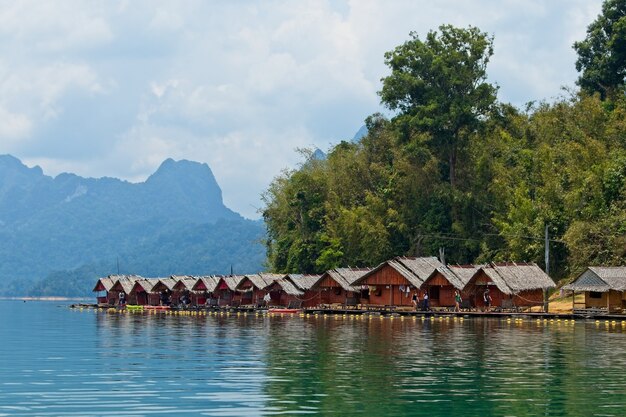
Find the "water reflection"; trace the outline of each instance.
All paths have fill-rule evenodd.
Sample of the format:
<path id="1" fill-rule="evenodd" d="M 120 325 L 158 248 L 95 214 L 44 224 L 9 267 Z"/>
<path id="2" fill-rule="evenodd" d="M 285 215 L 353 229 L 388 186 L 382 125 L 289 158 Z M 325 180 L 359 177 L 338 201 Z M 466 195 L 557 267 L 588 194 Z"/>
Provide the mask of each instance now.
<path id="1" fill-rule="evenodd" d="M 30 416 L 113 415 L 216 415 L 220 416 L 280 414 L 367 415 L 447 415 L 514 416 L 537 415 L 621 416 L 626 414 L 626 382 L 621 374 L 626 362 L 624 343 L 626 327 L 620 323 L 509 321 L 496 319 L 436 320 L 340 317 L 268 317 L 251 315 L 211 316 L 185 316 L 101 313 L 70 311 L 50 303 L 20 304 L 0 301 L 0 334 L 4 337 L 0 349 L 0 415 Z"/>

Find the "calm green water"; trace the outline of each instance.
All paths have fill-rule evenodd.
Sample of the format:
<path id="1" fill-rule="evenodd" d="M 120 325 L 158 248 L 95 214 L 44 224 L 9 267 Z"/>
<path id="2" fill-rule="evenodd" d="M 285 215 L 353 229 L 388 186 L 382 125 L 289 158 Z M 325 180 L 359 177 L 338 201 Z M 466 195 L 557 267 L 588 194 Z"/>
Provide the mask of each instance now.
<path id="1" fill-rule="evenodd" d="M 626 412 L 626 327 L 591 322 L 539 324 L 532 320 L 519 323 L 496 319 L 476 319 L 437 321 L 374 319 L 229 316 L 190 317 L 116 314 L 72 311 L 56 302 L 32 302 L 0 301 L 0 416 L 114 416 L 193 415 L 237 416 L 283 414 L 345 415 L 506 416 L 625 416 Z"/>

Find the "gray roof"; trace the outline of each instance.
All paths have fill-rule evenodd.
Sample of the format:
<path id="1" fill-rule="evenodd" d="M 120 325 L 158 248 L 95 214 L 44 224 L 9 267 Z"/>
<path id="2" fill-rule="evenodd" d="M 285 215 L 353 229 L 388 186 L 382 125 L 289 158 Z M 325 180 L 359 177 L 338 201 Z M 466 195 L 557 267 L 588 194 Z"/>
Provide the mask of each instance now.
<path id="1" fill-rule="evenodd" d="M 270 285 L 275 281 L 285 276 L 283 274 L 263 273 L 253 274 L 245 275 L 244 277 L 249 279 L 254 286 L 259 289 L 264 289 Z M 243 281 L 243 278 L 240 282 L 240 285 Z"/>
<path id="2" fill-rule="evenodd" d="M 318 282 L 322 275 L 300 274 L 290 274 L 285 277 L 289 279 L 300 289 L 303 290 L 308 290 L 312 288 L 312 286 Z"/>
<path id="3" fill-rule="evenodd" d="M 228 287 L 231 291 L 236 291 L 237 287 L 245 277 L 244 275 L 235 275 L 231 276 L 225 276 L 221 277 L 225 282 Z"/>
<path id="4" fill-rule="evenodd" d="M 535 263 L 507 263 L 505 264 L 492 264 L 480 267 L 477 272 L 482 270 L 493 282 L 497 286 L 499 290 L 506 294 L 515 294 L 525 290 L 545 289 L 554 288 L 556 283 Z"/>
<path id="5" fill-rule="evenodd" d="M 133 291 L 137 291 L 137 287 L 141 287 L 143 291 L 148 292 L 148 293 L 153 291 L 152 290 L 157 283 L 159 279 L 151 278 L 143 278 L 136 280 L 132 290 Z"/>
<path id="6" fill-rule="evenodd" d="M 207 290 L 207 292 L 213 292 L 217 286 L 219 282 L 219 277 L 211 276 L 201 276 L 197 278 L 196 284 L 194 284 L 194 289 L 195 291 L 199 291 L 196 287 L 200 282 L 203 283 Z"/>
<path id="7" fill-rule="evenodd" d="M 293 284 L 291 280 L 290 280 L 285 277 L 284 277 L 275 281 L 272 285 L 280 286 L 285 293 L 289 295 L 299 296 L 304 294 L 304 292 L 298 288 Z"/>
<path id="8" fill-rule="evenodd" d="M 176 280 L 170 277 L 165 277 L 167 278 L 158 278 L 157 282 L 153 288 L 153 291 L 156 292 L 161 291 L 165 289 L 172 290 L 177 282 Z"/>
<path id="9" fill-rule="evenodd" d="M 175 288 L 180 289 L 184 288 L 191 291 L 199 279 L 198 277 L 188 276 L 177 276 L 173 275 L 170 277 L 176 281 Z"/>
<path id="10" fill-rule="evenodd" d="M 334 281 L 338 283 L 340 287 L 347 291 L 354 292 L 360 291 L 360 285 L 354 283 L 371 271 L 371 268 L 337 268 L 326 272 L 318 279 L 318 282 L 322 280 L 324 276 L 329 275 Z"/>
<path id="11" fill-rule="evenodd" d="M 451 285 L 457 289 L 462 290 L 467 284 L 475 273 L 478 271 L 479 267 L 475 266 L 457 266 L 449 265 L 440 267 L 433 271 L 429 277 L 426 281 L 430 280 L 438 273 L 444 276 L 444 277 Z"/>
<path id="12" fill-rule="evenodd" d="M 143 278 L 139 276 L 135 275 L 117 275 L 115 281 L 114 287 L 121 287 L 124 293 L 129 294 L 133 288 L 135 282 Z"/>
<path id="13" fill-rule="evenodd" d="M 418 258 L 410 257 L 397 257 L 382 263 L 359 279 L 359 282 L 372 275 L 387 265 L 393 268 L 415 287 L 419 288 L 428 277 L 438 268 L 443 267 L 443 264 L 435 257 L 422 257 Z"/>
<path id="14" fill-rule="evenodd" d="M 108 275 L 110 276 L 99 278 L 98 280 L 92 291 L 97 291 L 98 285 L 101 284 L 104 288 L 105 291 L 109 292 L 114 285 L 116 281 L 116 276 L 114 276 Z"/>
<path id="15" fill-rule="evenodd" d="M 581 291 L 606 292 L 610 290 L 622 291 L 626 291 L 626 267 L 588 267 L 575 281 L 563 287 L 565 289 Z"/>

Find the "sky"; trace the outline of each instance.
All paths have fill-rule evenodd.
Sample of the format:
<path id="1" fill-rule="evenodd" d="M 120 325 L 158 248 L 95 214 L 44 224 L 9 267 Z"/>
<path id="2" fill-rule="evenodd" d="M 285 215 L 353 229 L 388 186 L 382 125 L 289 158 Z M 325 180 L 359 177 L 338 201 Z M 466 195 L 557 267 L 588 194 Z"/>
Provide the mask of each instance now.
<path id="1" fill-rule="evenodd" d="M 383 54 L 404 42 L 413 30 L 421 36 L 443 24 L 477 27 L 495 37 L 494 54 L 488 67 L 489 81 L 499 85 L 499 100 L 521 106 L 530 101 L 551 101 L 563 93 L 562 88 L 576 85 L 574 42 L 585 38 L 586 27 L 600 13 L 601 0 L 418 0 L 280 1 L 132 0 L 72 1 L 0 0 L 0 154 L 13 154 L 29 166 L 40 165 L 47 175 L 69 172 L 88 177 L 115 177 L 134 182 L 144 181 L 166 158 L 185 159 L 208 163 L 221 187 L 226 205 L 248 218 L 260 218 L 261 194 L 283 169 L 296 167 L 301 158 L 296 149 L 318 147 L 324 151 L 341 140 L 351 139 L 369 114 L 384 110 L 377 94 L 381 78 L 388 74 Z"/>

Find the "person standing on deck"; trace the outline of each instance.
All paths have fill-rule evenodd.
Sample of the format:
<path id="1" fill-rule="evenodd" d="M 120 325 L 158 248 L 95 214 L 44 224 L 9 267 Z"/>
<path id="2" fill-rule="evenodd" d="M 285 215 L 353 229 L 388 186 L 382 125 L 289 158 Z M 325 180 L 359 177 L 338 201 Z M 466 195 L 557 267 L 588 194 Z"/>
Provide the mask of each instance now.
<path id="1" fill-rule="evenodd" d="M 461 295 L 460 294 L 458 290 L 455 290 L 454 298 L 455 300 L 455 312 L 460 312 L 460 305 L 462 301 Z"/>
<path id="2" fill-rule="evenodd" d="M 417 290 L 413 293 L 411 302 L 417 312 L 418 309 L 419 301 L 419 298 Z"/>
<path id="3" fill-rule="evenodd" d="M 126 296 L 125 292 L 121 291 L 119 294 L 119 303 L 118 303 L 120 308 L 124 307 L 126 303 Z"/>
<path id="4" fill-rule="evenodd" d="M 427 291 L 424 291 L 423 300 L 423 311 L 428 311 L 429 309 L 429 296 Z"/>
<path id="5" fill-rule="evenodd" d="M 489 288 L 486 288 L 485 293 L 484 291 L 483 296 L 485 307 L 485 311 L 488 312 L 490 311 L 490 306 L 492 302 L 492 299 L 490 295 L 490 291 Z"/>

